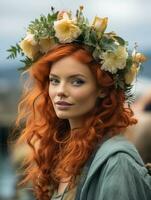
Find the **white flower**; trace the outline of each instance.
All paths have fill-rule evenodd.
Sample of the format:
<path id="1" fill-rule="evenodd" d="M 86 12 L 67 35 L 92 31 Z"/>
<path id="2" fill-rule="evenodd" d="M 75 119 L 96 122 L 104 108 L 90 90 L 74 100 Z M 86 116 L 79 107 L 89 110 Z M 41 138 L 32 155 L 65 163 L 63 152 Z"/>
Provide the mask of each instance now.
<path id="1" fill-rule="evenodd" d="M 69 43 L 75 40 L 81 33 L 81 32 L 80 28 L 76 25 L 74 20 L 69 19 L 68 15 L 65 12 L 63 15 L 63 19 L 55 21 L 54 24 L 55 35 L 59 40 L 62 43 Z"/>
<path id="2" fill-rule="evenodd" d="M 27 33 L 27 36 L 21 41 L 19 45 L 20 45 L 21 48 L 27 57 L 31 59 L 34 59 L 37 54 L 39 51 L 39 47 L 38 42 L 35 41 L 34 36 L 33 34 L 29 33 Z"/>
<path id="3" fill-rule="evenodd" d="M 126 60 L 128 56 L 128 53 L 125 47 L 123 46 L 118 46 L 118 48 L 114 51 L 116 52 L 107 52 L 101 53 L 103 54 L 99 57 L 102 59 L 103 59 L 103 63 L 101 67 L 102 70 L 103 68 L 103 70 L 111 72 L 112 74 L 116 73 L 118 69 L 124 69 L 126 65 Z"/>

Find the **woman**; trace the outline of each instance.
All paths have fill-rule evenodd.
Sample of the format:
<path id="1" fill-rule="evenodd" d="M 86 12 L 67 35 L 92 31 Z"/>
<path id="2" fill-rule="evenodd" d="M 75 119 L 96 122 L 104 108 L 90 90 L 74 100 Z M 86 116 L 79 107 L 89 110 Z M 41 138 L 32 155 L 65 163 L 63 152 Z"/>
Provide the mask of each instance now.
<path id="1" fill-rule="evenodd" d="M 72 18 L 71 13 L 65 12 L 55 12 L 52 8 L 53 14 L 31 23 L 28 29 L 27 35 L 18 46 L 14 47 L 17 51 L 26 55 L 25 63 L 26 67 L 22 68 L 27 74 L 27 83 L 21 100 L 19 106 L 19 111 L 16 126 L 22 125 L 22 129 L 20 137 L 18 141 L 19 144 L 26 143 L 30 146 L 31 152 L 27 154 L 24 164 L 25 170 L 25 176 L 23 183 L 31 182 L 37 199 L 44 200 L 53 199 L 99 200 L 118 199 L 126 200 L 151 199 L 151 179 L 146 168 L 136 149 L 124 136 L 124 132 L 127 127 L 137 122 L 130 107 L 126 105 L 126 100 L 131 100 L 130 95 L 131 83 L 136 74 L 138 67 L 144 59 L 143 55 L 135 53 L 131 56 L 128 54 L 125 41 L 114 33 L 105 33 L 107 22 L 107 18 L 100 18 L 96 17 L 91 27 L 87 23 L 82 14 L 82 6 L 76 13 L 76 20 Z M 13 58 L 13 50 L 11 49 L 11 55 Z"/>

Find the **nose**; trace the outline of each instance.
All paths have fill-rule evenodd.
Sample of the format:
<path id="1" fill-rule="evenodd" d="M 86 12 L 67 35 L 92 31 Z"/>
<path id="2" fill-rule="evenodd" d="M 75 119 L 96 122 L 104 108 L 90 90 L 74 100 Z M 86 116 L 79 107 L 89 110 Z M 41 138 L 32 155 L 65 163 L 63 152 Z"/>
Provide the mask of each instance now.
<path id="1" fill-rule="evenodd" d="M 57 91 L 56 90 L 57 96 L 61 97 L 65 97 L 68 96 L 67 86 L 66 88 L 65 84 L 60 84 L 58 88 L 56 89 Z"/>

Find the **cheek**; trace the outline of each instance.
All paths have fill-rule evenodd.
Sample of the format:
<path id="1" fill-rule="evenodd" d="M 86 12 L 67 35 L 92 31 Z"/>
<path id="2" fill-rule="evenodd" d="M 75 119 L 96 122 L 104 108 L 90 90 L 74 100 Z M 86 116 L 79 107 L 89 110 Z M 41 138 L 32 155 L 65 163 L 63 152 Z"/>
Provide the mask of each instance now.
<path id="1" fill-rule="evenodd" d="M 84 103 L 89 100 L 92 99 L 94 99 L 96 96 L 96 91 L 92 89 L 88 88 L 87 89 L 79 90 L 80 91 L 75 91 L 73 97 L 76 101 L 80 103 Z"/>

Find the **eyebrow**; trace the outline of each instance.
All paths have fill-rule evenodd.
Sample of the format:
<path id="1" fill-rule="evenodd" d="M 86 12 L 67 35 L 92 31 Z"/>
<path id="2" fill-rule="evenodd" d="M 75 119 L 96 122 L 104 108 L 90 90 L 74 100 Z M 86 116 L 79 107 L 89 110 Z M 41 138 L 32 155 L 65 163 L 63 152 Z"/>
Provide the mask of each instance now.
<path id="1" fill-rule="evenodd" d="M 84 76 L 82 77 L 87 78 L 82 74 L 73 74 L 75 75 L 70 75 L 69 78 L 75 77 L 78 76 Z M 56 75 L 51 73 L 49 76 L 50 77 L 51 76 L 58 77 L 60 77 Z"/>

